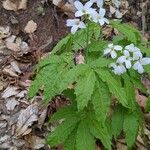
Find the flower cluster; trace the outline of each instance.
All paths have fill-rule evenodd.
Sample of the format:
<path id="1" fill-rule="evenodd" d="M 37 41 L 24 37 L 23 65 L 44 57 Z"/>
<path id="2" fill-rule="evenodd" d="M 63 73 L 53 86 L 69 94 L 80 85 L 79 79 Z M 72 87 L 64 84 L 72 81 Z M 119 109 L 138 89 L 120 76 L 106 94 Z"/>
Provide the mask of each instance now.
<path id="1" fill-rule="evenodd" d="M 76 1 L 75 0 L 74 5 L 77 11 L 75 13 L 75 17 L 80 17 L 80 18 L 70 19 L 68 19 L 66 25 L 70 27 L 71 27 L 71 33 L 73 34 L 80 28 L 86 28 L 86 24 L 84 22 L 85 18 L 96 23 L 99 23 L 101 26 L 105 24 L 105 23 L 109 24 L 109 20 L 104 17 L 106 12 L 104 8 L 102 8 L 103 6 L 103 2 L 105 1 L 101 0 L 91 0 L 87 2 L 83 5 L 80 1 Z M 98 12 L 95 8 L 92 8 L 92 7 L 94 3 L 96 3 L 98 8 L 99 8 Z M 82 18 L 82 20 L 80 19 L 81 18 Z"/>
<path id="2" fill-rule="evenodd" d="M 140 74 L 144 72 L 144 70 L 143 66 L 146 65 L 150 64 L 150 58 L 148 57 L 143 57 L 143 54 L 142 54 L 140 49 L 138 48 L 133 44 L 127 45 L 123 50 L 123 47 L 118 45 L 109 44 L 108 46 L 109 47 L 104 50 L 104 55 L 110 55 L 111 58 L 116 60 L 116 62 L 110 64 L 110 67 L 114 70 L 112 70 L 115 74 L 120 75 L 126 72 L 127 70 L 128 69 L 133 68 L 133 69 L 138 71 Z"/>

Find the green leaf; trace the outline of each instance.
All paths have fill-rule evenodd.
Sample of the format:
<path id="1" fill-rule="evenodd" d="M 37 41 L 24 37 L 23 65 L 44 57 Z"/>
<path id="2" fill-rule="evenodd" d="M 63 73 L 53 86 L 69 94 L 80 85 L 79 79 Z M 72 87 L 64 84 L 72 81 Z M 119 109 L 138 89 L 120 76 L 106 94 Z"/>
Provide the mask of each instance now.
<path id="1" fill-rule="evenodd" d="M 125 137 L 127 144 L 128 148 L 132 148 L 132 147 L 134 144 L 136 140 L 138 132 L 139 126 L 139 122 L 137 117 L 132 113 L 127 113 L 127 116 L 126 114 L 124 122 L 123 127 L 125 133 Z"/>
<path id="2" fill-rule="evenodd" d="M 91 134 L 89 129 L 85 120 L 84 120 L 80 122 L 78 126 L 76 138 L 76 149 L 79 150 L 95 150 L 96 147 L 95 144 L 94 136 Z"/>
<path id="3" fill-rule="evenodd" d="M 123 75 L 122 76 L 123 80 L 124 78 L 124 88 L 126 93 L 126 97 L 128 101 L 129 107 L 133 110 L 137 109 L 136 108 L 136 103 L 135 90 L 134 86 L 130 80 L 131 77 L 126 74 L 125 74 Z"/>
<path id="4" fill-rule="evenodd" d="M 47 143 L 52 147 L 56 146 L 65 142 L 70 134 L 76 127 L 78 122 L 79 122 L 79 118 L 73 117 L 68 119 L 67 119 L 61 124 L 49 135 L 47 139 Z"/>
<path id="5" fill-rule="evenodd" d="M 123 130 L 123 126 L 124 116 L 126 112 L 125 111 L 124 107 L 121 106 L 121 105 L 117 105 L 119 106 L 115 107 L 115 110 L 112 117 L 111 128 L 112 126 L 112 133 L 115 139 L 116 137 L 117 139 L 117 137 L 121 132 Z"/>
<path id="6" fill-rule="evenodd" d="M 94 136 L 98 139 L 100 139 L 102 143 L 105 147 L 107 150 L 111 150 L 111 137 L 106 127 L 107 126 L 103 126 L 98 122 L 93 120 L 92 122 L 91 120 L 91 123 L 89 127 L 91 132 L 93 135 Z"/>
<path id="7" fill-rule="evenodd" d="M 145 65 L 144 67 L 144 71 L 149 74 L 150 74 L 150 65 Z"/>
<path id="8" fill-rule="evenodd" d="M 110 91 L 118 100 L 123 106 L 128 107 L 128 105 L 125 92 L 123 87 L 120 85 L 119 80 L 117 80 L 113 77 L 111 73 L 105 69 L 99 68 L 101 69 L 97 69 L 96 71 L 103 82 L 106 82 L 108 87 Z"/>
<path id="9" fill-rule="evenodd" d="M 141 52 L 147 54 L 145 55 L 150 56 L 150 48 L 146 47 L 141 44 L 137 46 L 139 47 L 137 48 L 140 48 Z"/>
<path id="10" fill-rule="evenodd" d="M 79 78 L 77 82 L 77 84 L 75 88 L 75 92 L 76 96 L 77 106 L 79 110 L 83 110 L 88 104 L 88 103 L 91 99 L 91 97 L 93 93 L 95 83 L 96 79 L 95 74 L 91 69 L 88 69 L 84 74 L 84 75 Z"/>
<path id="11" fill-rule="evenodd" d="M 141 41 L 141 35 L 139 31 L 129 24 L 123 23 L 121 23 L 117 21 L 111 21 L 112 26 L 118 30 L 120 32 L 126 36 L 130 42 L 135 43 L 135 44 L 139 41 Z"/>
<path id="12" fill-rule="evenodd" d="M 103 53 L 104 49 L 108 44 L 108 42 L 104 41 L 92 41 L 92 43 L 88 45 L 87 49 L 85 49 L 89 52 L 93 52 L 98 51 L 99 53 Z"/>
<path id="13" fill-rule="evenodd" d="M 61 82 L 60 80 L 59 85 L 60 91 L 63 91 L 65 89 L 71 84 L 75 81 L 76 81 L 79 76 L 85 73 L 86 70 L 90 68 L 85 64 L 81 64 L 76 66 L 75 66 L 69 70 L 63 73 L 63 75 L 61 77 Z"/>
<path id="14" fill-rule="evenodd" d="M 66 141 L 65 140 L 64 146 L 64 150 L 76 150 L 76 132 L 77 132 L 75 128 L 73 132 L 71 132 L 71 133 Z"/>
<path id="15" fill-rule="evenodd" d="M 44 67 L 43 69 L 39 71 L 35 79 L 32 83 L 29 89 L 28 95 L 30 99 L 31 98 L 35 96 L 39 89 L 43 88 L 46 83 L 47 85 L 47 81 L 49 81 L 50 84 L 52 79 L 53 80 L 55 76 L 53 76 L 57 73 L 56 68 L 57 64 L 52 64 L 54 65 Z"/>
<path id="16" fill-rule="evenodd" d="M 109 90 L 106 84 L 101 81 L 98 79 L 96 79 L 100 81 L 97 81 L 95 86 L 93 95 L 92 96 L 92 102 L 96 116 L 96 119 L 103 124 L 104 124 L 106 119 L 107 115 L 111 102 L 111 96 L 109 92 Z"/>
<path id="17" fill-rule="evenodd" d="M 150 112 L 150 95 L 147 100 L 145 110 L 146 112 Z"/>
<path id="18" fill-rule="evenodd" d="M 111 63 L 112 63 L 112 60 L 105 58 L 101 58 L 103 57 L 99 58 L 89 63 L 89 65 L 93 68 L 106 67 Z"/>
<path id="19" fill-rule="evenodd" d="M 55 113 L 54 113 L 50 119 L 51 122 L 58 121 L 61 119 L 67 119 L 77 116 L 77 111 L 74 105 L 68 105 L 70 106 L 66 106 L 61 108 Z"/>
<path id="20" fill-rule="evenodd" d="M 86 47 L 87 43 L 87 29 L 82 29 L 78 31 L 73 35 L 73 50 L 76 51 L 77 51 Z"/>
<path id="21" fill-rule="evenodd" d="M 137 73 L 138 72 L 132 69 L 129 69 L 131 70 L 127 70 L 129 71 L 130 79 L 134 86 L 134 88 L 138 88 L 141 92 L 146 93 L 147 93 L 147 91 L 145 87 L 141 81 L 141 76 Z"/>
<path id="22" fill-rule="evenodd" d="M 67 36 L 58 42 L 56 46 L 53 48 L 52 52 L 53 54 L 56 53 L 60 50 L 61 50 L 62 47 L 67 44 L 68 40 L 69 41 L 71 37 L 71 35 L 69 35 Z"/>

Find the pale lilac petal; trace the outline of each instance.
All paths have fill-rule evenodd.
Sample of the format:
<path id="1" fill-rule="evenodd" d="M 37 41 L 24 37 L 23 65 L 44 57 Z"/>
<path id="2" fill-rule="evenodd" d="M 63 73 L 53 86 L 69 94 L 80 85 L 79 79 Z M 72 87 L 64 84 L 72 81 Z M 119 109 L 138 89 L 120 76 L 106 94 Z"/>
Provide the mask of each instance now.
<path id="1" fill-rule="evenodd" d="M 115 50 L 120 51 L 122 50 L 122 47 L 118 45 L 115 45 L 114 48 Z"/>
<path id="2" fill-rule="evenodd" d="M 133 52 L 135 47 L 134 48 L 134 44 L 129 44 L 131 45 L 128 45 L 124 48 L 130 51 L 131 52 Z"/>
<path id="3" fill-rule="evenodd" d="M 138 60 L 133 66 L 133 67 L 134 70 L 138 70 L 138 67 L 141 65 Z"/>
<path id="4" fill-rule="evenodd" d="M 71 26 L 75 25 L 76 21 L 78 20 L 79 22 L 79 19 L 67 19 L 66 24 L 67 26 Z"/>
<path id="5" fill-rule="evenodd" d="M 103 5 L 104 1 L 102 0 L 97 0 L 97 5 L 100 9 Z"/>
<path id="6" fill-rule="evenodd" d="M 111 51 L 111 49 L 107 48 L 104 50 L 104 55 L 106 55 L 110 53 Z"/>
<path id="7" fill-rule="evenodd" d="M 82 10 L 84 6 L 83 5 L 80 1 L 76 1 L 75 0 L 74 5 L 78 10 Z"/>
<path id="8" fill-rule="evenodd" d="M 92 8 L 88 9 L 86 11 L 87 14 L 93 15 L 91 14 L 96 15 L 96 10 Z"/>
<path id="9" fill-rule="evenodd" d="M 138 73 L 142 74 L 144 71 L 144 69 L 142 65 L 139 65 L 138 69 Z"/>
<path id="10" fill-rule="evenodd" d="M 78 26 L 76 25 L 71 28 L 71 33 L 73 34 L 78 30 Z"/>
<path id="11" fill-rule="evenodd" d="M 131 61 L 130 60 L 126 60 L 125 63 L 127 69 L 130 69 L 132 65 L 131 66 Z"/>
<path id="12" fill-rule="evenodd" d="M 91 3 L 94 3 L 98 0 L 90 0 Z"/>
<path id="13" fill-rule="evenodd" d="M 118 65 L 115 69 L 114 67 L 114 70 L 113 70 L 115 74 L 120 75 L 126 72 L 126 68 L 122 65 Z"/>
<path id="14" fill-rule="evenodd" d="M 124 49 L 123 54 L 127 57 L 131 56 L 130 55 L 129 51 L 125 50 Z"/>
<path id="15" fill-rule="evenodd" d="M 110 52 L 112 59 L 113 57 L 113 59 L 117 57 L 117 53 L 115 51 L 111 51 L 111 54 Z"/>
<path id="16" fill-rule="evenodd" d="M 100 8 L 99 13 L 100 16 L 103 17 L 105 16 L 106 10 L 102 8 Z"/>
<path id="17" fill-rule="evenodd" d="M 125 56 L 121 56 L 117 59 L 117 63 L 122 63 L 126 62 L 126 57 Z"/>
<path id="18" fill-rule="evenodd" d="M 133 52 L 133 60 L 137 60 L 142 58 L 143 56 L 141 52 L 140 51 L 137 51 Z"/>
<path id="19" fill-rule="evenodd" d="M 83 12 L 79 10 L 79 12 L 78 10 L 75 14 L 75 17 L 79 17 L 83 15 Z"/>
<path id="20" fill-rule="evenodd" d="M 100 25 L 102 26 L 106 23 L 105 22 L 103 18 L 98 20 Z"/>
<path id="21" fill-rule="evenodd" d="M 77 26 L 80 28 L 86 28 L 86 26 L 84 22 L 80 21 L 79 25 Z"/>
<path id="22" fill-rule="evenodd" d="M 144 72 L 144 68 L 143 67 L 138 60 L 133 66 L 133 69 L 138 71 L 139 74 L 140 72 L 140 74 Z"/>
<path id="23" fill-rule="evenodd" d="M 89 1 L 90 2 L 87 2 L 84 6 L 85 10 L 86 9 L 90 8 L 93 4 L 93 3 Z"/>
<path id="24" fill-rule="evenodd" d="M 141 63 L 142 65 L 146 65 L 150 64 L 150 58 L 146 57 L 141 59 Z"/>

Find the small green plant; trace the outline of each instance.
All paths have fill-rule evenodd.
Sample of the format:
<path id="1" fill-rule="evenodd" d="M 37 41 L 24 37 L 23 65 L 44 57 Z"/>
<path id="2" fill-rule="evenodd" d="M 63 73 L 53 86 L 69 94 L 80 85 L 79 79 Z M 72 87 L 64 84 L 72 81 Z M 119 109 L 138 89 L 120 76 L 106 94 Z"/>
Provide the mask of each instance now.
<path id="1" fill-rule="evenodd" d="M 96 150 L 96 140 L 100 140 L 106 149 L 111 150 L 112 140 L 117 138 L 122 132 L 125 137 L 128 148 L 132 149 L 138 133 L 142 129 L 144 121 L 142 112 L 136 101 L 135 90 L 136 89 L 148 95 L 147 90 L 141 82 L 140 78 L 142 73 L 150 73 L 150 61 L 150 49 L 144 47 L 140 33 L 140 32 L 130 25 L 128 24 L 113 20 L 109 21 L 104 17 L 105 11 L 101 7 L 99 14 L 89 15 L 94 13 L 90 2 L 87 2 L 84 6 L 78 1 L 74 3 L 78 10 L 75 15 L 77 17 L 83 16 L 82 21 L 78 19 L 71 19 L 67 20 L 67 25 L 72 27 L 71 32 L 73 32 L 61 40 L 54 48 L 50 55 L 39 62 L 36 69 L 36 77 L 31 86 L 28 94 L 30 98 L 35 96 L 39 90 L 42 90 L 44 99 L 47 102 L 51 101 L 54 97 L 61 94 L 70 99 L 70 105 L 64 107 L 57 111 L 50 119 L 51 122 L 58 122 L 63 119 L 61 124 L 48 136 L 47 143 L 52 147 L 58 146 L 60 144 L 64 144 L 64 150 Z M 105 23 L 110 23 L 111 26 L 119 31 L 119 35 L 113 36 L 112 42 L 103 38 L 101 26 Z M 84 60 L 78 64 L 75 60 L 78 53 L 82 53 Z M 71 84 L 74 88 L 69 88 Z M 78 31 L 76 30 L 79 28 L 83 28 Z"/>

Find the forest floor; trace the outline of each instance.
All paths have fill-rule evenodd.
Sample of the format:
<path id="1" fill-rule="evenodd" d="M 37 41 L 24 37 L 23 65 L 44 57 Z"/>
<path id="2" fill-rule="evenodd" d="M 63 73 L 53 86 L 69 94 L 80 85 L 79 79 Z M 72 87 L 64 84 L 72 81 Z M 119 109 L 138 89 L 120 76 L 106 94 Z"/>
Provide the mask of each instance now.
<path id="1" fill-rule="evenodd" d="M 34 67 L 42 57 L 44 57 L 49 54 L 58 41 L 68 33 L 68 30 L 65 24 L 67 19 L 73 16 L 74 9 L 70 0 L 69 3 L 65 0 L 57 4 L 55 0 L 33 0 L 35 1 L 27 0 L 4 0 L 2 4 L 0 1 L 0 149 L 17 150 L 21 149 L 26 150 L 38 149 L 43 150 L 53 150 L 44 143 L 49 132 L 51 132 L 56 125 L 52 125 L 48 123 L 48 117 L 60 107 L 66 104 L 66 101 L 58 97 L 56 100 L 47 105 L 43 104 L 42 100 L 42 96 L 40 93 L 33 99 L 29 101 L 27 98 L 27 91 L 34 77 Z M 150 40 L 149 34 L 150 32 L 150 17 L 148 12 L 150 5 L 147 1 L 143 2 L 130 0 L 129 4 L 126 0 L 123 0 L 122 10 L 124 14 L 122 18 L 123 22 L 129 22 L 141 31 L 141 33 L 146 41 Z M 150 113 L 145 114 L 146 124 L 145 132 L 146 136 L 143 140 L 139 135 L 136 144 L 136 150 L 146 150 L 150 149 Z M 137 92 L 137 98 L 140 106 L 144 108 L 147 98 L 143 95 Z M 123 139 L 119 139 L 116 144 L 117 150 L 126 150 L 127 148 Z M 103 33 L 107 36 L 111 35 L 112 28 L 108 25 L 104 29 Z M 146 87 L 150 89 L 150 83 L 148 77 L 143 77 L 143 81 Z M 64 150 L 61 146 L 54 150 Z M 102 148 L 98 147 L 97 149 L 99 150 Z"/>

